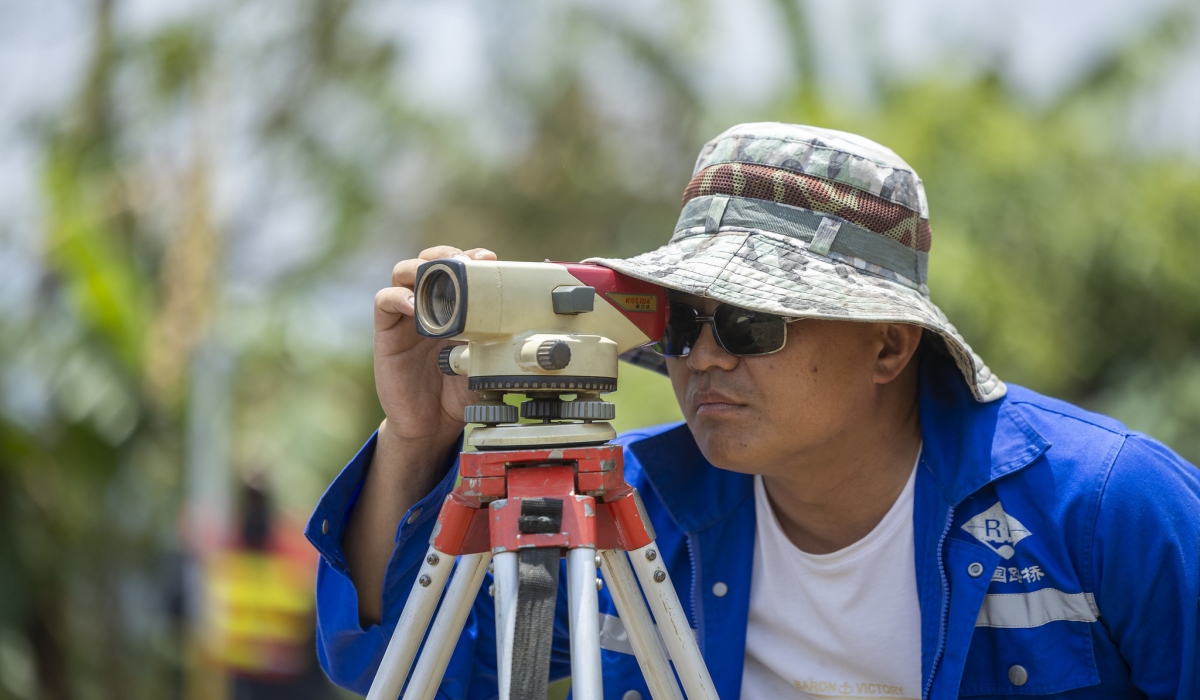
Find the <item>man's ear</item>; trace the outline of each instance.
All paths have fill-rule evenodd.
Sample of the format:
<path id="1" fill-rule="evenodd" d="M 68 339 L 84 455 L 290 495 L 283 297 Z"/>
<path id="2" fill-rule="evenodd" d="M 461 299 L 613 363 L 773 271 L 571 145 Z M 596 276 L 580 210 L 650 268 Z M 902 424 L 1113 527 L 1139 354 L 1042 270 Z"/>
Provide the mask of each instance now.
<path id="1" fill-rule="evenodd" d="M 889 383 L 901 374 L 910 364 L 919 347 L 923 332 L 921 327 L 909 324 L 897 323 L 885 323 L 880 325 L 879 350 L 877 357 L 874 382 L 881 385 Z"/>

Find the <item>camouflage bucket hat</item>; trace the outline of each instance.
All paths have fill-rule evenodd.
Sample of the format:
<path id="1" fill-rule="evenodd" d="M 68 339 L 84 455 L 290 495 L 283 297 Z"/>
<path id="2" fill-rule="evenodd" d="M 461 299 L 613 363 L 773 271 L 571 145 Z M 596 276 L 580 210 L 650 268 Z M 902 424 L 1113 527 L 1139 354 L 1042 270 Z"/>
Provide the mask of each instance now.
<path id="1" fill-rule="evenodd" d="M 754 310 L 791 317 L 914 324 L 937 333 L 979 402 L 1000 399 L 1007 390 L 931 300 L 926 281 L 931 238 L 926 199 L 921 179 L 895 152 L 860 136 L 828 129 L 777 123 L 755 123 L 734 126 L 704 146 L 683 196 L 683 209 L 671 240 L 659 249 L 627 259 L 592 258 L 587 260 L 672 289 Z M 665 360 L 647 346 L 623 355 L 623 359 L 665 373 Z"/>

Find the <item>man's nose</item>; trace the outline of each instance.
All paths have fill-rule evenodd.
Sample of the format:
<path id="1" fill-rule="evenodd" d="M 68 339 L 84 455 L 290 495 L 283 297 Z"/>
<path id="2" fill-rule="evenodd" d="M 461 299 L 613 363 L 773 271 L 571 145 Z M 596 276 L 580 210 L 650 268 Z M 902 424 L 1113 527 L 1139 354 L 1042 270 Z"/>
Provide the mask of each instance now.
<path id="1" fill-rule="evenodd" d="M 695 371 L 701 371 L 712 369 L 732 370 L 737 365 L 739 358 L 728 353 L 717 343 L 710 323 L 704 323 L 700 334 L 687 357 L 687 363 L 690 370 Z"/>

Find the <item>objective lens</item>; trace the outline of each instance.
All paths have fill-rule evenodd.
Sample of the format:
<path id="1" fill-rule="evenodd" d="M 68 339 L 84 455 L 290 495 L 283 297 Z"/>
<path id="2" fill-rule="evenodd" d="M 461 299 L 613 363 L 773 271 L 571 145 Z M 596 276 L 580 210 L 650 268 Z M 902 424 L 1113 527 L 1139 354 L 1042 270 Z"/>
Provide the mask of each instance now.
<path id="1" fill-rule="evenodd" d="M 419 295 L 418 312 L 422 318 L 422 322 L 433 332 L 441 332 L 453 323 L 458 309 L 458 287 L 452 274 L 446 269 L 434 268 L 426 273 L 420 286 Z"/>
<path id="2" fill-rule="evenodd" d="M 447 325 L 452 320 L 457 300 L 453 281 L 450 275 L 440 270 L 435 272 L 435 278 L 430 291 L 431 299 L 430 305 L 434 321 L 439 327 Z"/>

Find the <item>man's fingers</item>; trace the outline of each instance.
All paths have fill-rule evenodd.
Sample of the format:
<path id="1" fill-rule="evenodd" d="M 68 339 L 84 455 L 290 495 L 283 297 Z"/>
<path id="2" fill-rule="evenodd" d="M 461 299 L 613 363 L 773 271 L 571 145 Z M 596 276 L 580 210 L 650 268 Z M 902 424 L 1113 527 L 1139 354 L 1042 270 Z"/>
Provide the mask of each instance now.
<path id="1" fill-rule="evenodd" d="M 415 280 L 417 268 L 426 261 L 419 259 L 409 259 L 397 263 L 393 269 L 392 274 L 392 285 L 395 287 L 405 287 L 412 288 L 415 284 Z"/>
<path id="2" fill-rule="evenodd" d="M 392 272 L 392 286 L 414 288 L 416 281 L 416 274 L 419 267 L 428 260 L 418 258 L 405 260 L 397 263 Z M 459 259 L 468 259 L 464 253 L 460 252 L 453 256 Z"/>
<path id="3" fill-rule="evenodd" d="M 417 268 L 426 261 L 442 258 L 453 258 L 479 260 L 496 260 L 498 256 L 493 252 L 484 248 L 476 248 L 466 251 L 450 246 L 435 246 L 422 251 L 418 258 L 401 261 L 393 268 L 392 277 L 392 286 L 414 287 Z"/>
<path id="4" fill-rule="evenodd" d="M 414 312 L 413 307 L 413 291 L 404 287 L 387 287 L 379 291 L 375 297 L 375 304 L 377 327 L 382 320 L 384 327 L 391 327 L 405 316 L 412 316 Z"/>
<path id="5" fill-rule="evenodd" d="M 497 255 L 488 249 L 484 248 L 474 248 L 464 252 L 465 255 L 471 259 L 476 260 L 497 260 Z"/>
<path id="6" fill-rule="evenodd" d="M 402 261 L 393 268 L 392 279 L 393 286 L 401 286 L 412 287 L 415 283 L 416 270 L 421 264 L 427 261 L 442 258 L 451 258 L 464 255 L 462 250 L 452 246 L 435 246 L 424 250 L 416 258 Z"/>
<path id="7" fill-rule="evenodd" d="M 443 245 L 431 247 L 424 250 L 418 256 L 420 260 L 425 261 L 443 258 L 451 258 L 464 254 L 462 250 L 456 247 Z"/>

